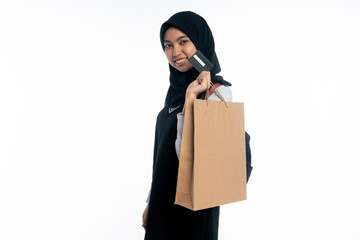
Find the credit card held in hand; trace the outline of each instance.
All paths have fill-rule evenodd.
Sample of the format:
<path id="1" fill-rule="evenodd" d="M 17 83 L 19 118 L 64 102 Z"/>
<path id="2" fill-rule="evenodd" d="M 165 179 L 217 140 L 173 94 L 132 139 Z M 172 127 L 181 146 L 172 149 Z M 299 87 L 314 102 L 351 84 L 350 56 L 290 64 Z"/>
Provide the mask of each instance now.
<path id="1" fill-rule="evenodd" d="M 188 60 L 194 67 L 198 72 L 206 71 L 210 71 L 214 66 L 202 53 L 198 50 L 195 54 L 188 59 Z"/>

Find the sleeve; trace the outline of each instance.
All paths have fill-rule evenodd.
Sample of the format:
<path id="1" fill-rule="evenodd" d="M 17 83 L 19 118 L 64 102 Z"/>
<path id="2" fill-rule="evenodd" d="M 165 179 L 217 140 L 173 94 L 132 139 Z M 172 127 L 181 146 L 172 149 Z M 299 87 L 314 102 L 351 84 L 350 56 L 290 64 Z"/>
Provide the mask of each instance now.
<path id="1" fill-rule="evenodd" d="M 148 194 L 148 196 L 146 202 L 147 203 L 149 203 L 151 191 L 151 189 Z"/>
<path id="2" fill-rule="evenodd" d="M 177 114 L 177 137 L 175 141 L 175 148 L 178 159 L 180 158 L 180 154 L 181 144 L 183 128 L 184 118 L 184 116 L 181 111 L 180 113 Z"/>
<path id="3" fill-rule="evenodd" d="M 177 137 L 175 141 L 175 148 L 178 159 L 180 159 L 181 142 L 183 129 L 184 116 L 182 113 L 182 112 L 177 114 Z M 232 93 L 229 87 L 222 85 L 223 86 L 219 86 L 217 89 L 221 95 L 224 99 L 224 100 L 228 102 L 232 102 Z M 215 91 L 208 99 L 208 100 L 215 101 L 221 101 L 221 100 Z"/>
<path id="4" fill-rule="evenodd" d="M 246 132 L 245 133 L 246 152 L 246 167 L 247 179 L 247 183 L 249 179 L 253 168 L 251 164 L 251 157 L 250 140 L 250 135 Z"/>

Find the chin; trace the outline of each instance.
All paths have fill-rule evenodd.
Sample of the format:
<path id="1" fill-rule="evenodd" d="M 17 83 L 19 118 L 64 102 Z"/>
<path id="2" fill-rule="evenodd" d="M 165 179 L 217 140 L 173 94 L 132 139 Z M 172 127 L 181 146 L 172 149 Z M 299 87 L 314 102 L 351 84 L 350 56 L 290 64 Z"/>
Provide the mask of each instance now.
<path id="1" fill-rule="evenodd" d="M 186 72 L 192 69 L 194 67 L 192 66 L 190 67 L 178 68 L 174 66 L 173 67 L 180 72 Z"/>

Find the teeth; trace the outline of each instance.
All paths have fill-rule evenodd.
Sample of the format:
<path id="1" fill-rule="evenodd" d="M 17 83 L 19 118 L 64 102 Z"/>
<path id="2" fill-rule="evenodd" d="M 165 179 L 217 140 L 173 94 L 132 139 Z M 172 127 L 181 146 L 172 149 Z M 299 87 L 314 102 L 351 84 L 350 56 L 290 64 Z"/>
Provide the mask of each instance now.
<path id="1" fill-rule="evenodd" d="M 185 58 L 183 59 L 181 59 L 174 62 L 179 63 L 180 63 L 186 60 Z"/>

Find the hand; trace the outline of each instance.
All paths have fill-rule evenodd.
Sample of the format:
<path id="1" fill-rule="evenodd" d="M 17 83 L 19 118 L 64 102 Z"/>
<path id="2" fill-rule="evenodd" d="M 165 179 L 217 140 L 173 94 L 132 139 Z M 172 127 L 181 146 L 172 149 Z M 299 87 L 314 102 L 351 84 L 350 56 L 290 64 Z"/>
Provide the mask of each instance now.
<path id="1" fill-rule="evenodd" d="M 147 220 L 148 212 L 149 204 L 147 204 L 147 205 L 142 216 L 142 220 L 143 222 L 142 226 L 144 229 L 145 230 L 146 230 Z"/>
<path id="2" fill-rule="evenodd" d="M 192 102 L 196 99 L 198 95 L 206 90 L 210 87 L 211 76 L 209 71 L 204 71 L 200 73 L 201 74 L 197 77 L 198 78 L 191 83 L 190 83 L 187 89 L 185 99 L 185 103 L 183 108 L 182 115 L 185 115 L 185 110 L 187 103 Z"/>
<path id="3" fill-rule="evenodd" d="M 211 76 L 209 71 L 204 71 L 200 73 L 201 74 L 197 77 L 198 78 L 191 83 L 190 83 L 187 89 L 186 95 L 186 99 L 194 99 L 201 93 L 207 90 L 210 86 Z"/>

